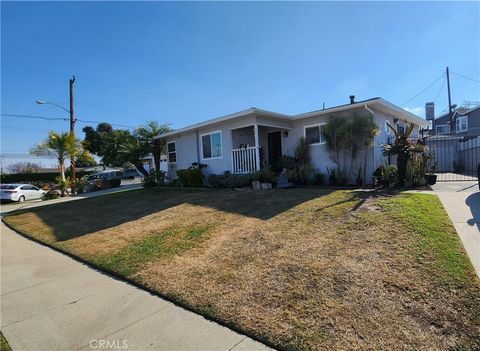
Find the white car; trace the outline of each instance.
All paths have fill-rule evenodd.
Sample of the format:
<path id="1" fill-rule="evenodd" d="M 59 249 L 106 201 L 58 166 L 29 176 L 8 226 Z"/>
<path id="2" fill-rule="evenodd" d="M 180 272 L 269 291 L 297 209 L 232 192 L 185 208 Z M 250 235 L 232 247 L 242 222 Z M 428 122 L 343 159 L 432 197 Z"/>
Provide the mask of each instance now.
<path id="1" fill-rule="evenodd" d="M 28 184 L 1 184 L 0 189 L 1 201 L 15 201 L 22 202 L 27 200 L 42 199 L 47 192 L 32 185 Z"/>

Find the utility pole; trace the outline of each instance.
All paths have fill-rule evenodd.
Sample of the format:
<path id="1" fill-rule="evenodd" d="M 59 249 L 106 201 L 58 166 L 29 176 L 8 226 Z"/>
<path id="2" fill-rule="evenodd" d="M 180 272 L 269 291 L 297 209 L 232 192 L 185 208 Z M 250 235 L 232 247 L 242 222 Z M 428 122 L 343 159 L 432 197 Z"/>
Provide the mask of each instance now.
<path id="1" fill-rule="evenodd" d="M 450 127 L 450 131 L 454 130 L 453 115 L 452 111 L 451 96 L 450 84 L 449 73 L 449 68 L 447 65 L 446 70 L 447 85 L 448 97 L 448 103 L 449 115 Z"/>
<path id="2" fill-rule="evenodd" d="M 74 106 L 73 89 L 73 85 L 75 80 L 75 76 L 71 76 L 73 77 L 69 80 L 70 106 L 70 110 L 69 108 L 70 116 L 70 134 L 73 139 L 75 137 L 74 130 L 75 123 L 74 114 Z M 71 185 L 72 194 L 76 193 L 75 192 L 75 189 L 73 185 L 73 183 L 75 179 L 75 159 L 73 153 L 70 158 L 70 178 L 72 186 Z"/>

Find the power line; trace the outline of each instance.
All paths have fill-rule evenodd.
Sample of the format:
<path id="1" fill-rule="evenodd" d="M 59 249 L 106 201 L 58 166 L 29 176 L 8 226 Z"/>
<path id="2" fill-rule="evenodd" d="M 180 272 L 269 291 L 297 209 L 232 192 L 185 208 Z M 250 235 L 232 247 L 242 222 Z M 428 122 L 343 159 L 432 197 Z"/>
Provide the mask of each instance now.
<path id="1" fill-rule="evenodd" d="M 0 115 L 3 117 L 23 118 L 34 119 L 39 119 L 52 121 L 55 120 L 61 120 L 65 121 L 69 119 L 68 118 L 52 117 L 37 116 L 29 115 L 11 114 L 5 114 L 3 113 L 1 114 Z"/>
<path id="2" fill-rule="evenodd" d="M 403 106 L 416 98 L 422 94 L 430 88 L 435 84 L 442 78 L 445 76 L 445 73 L 441 73 L 443 74 L 428 86 L 420 92 L 414 96 L 403 103 L 400 105 Z"/>
<path id="3" fill-rule="evenodd" d="M 471 81 L 478 83 L 480 83 L 480 80 L 479 80 L 465 76 L 461 74 L 451 71 L 451 73 L 452 73 L 458 76 Z"/>
<path id="4" fill-rule="evenodd" d="M 1 113 L 3 114 L 0 114 L 2 117 L 21 118 L 34 119 L 39 119 L 51 121 L 57 120 L 68 121 L 68 118 L 53 117 L 37 116 L 29 115 L 11 114 L 7 114 Z M 102 122 L 91 120 L 76 119 L 77 122 L 90 123 L 107 123 L 109 122 Z M 135 128 L 137 127 L 133 126 L 120 124 L 108 123 L 113 126 L 136 129 Z"/>
<path id="5" fill-rule="evenodd" d="M 434 104 L 435 103 L 443 90 L 444 87 L 446 83 L 446 77 L 443 81 L 442 85 L 434 100 Z"/>

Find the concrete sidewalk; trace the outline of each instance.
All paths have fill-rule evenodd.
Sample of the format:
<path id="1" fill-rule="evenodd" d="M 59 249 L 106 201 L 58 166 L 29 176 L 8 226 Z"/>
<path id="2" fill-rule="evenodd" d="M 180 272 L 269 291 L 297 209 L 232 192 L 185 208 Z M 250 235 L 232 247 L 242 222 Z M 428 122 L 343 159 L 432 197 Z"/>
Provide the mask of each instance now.
<path id="1" fill-rule="evenodd" d="M 106 349 L 151 350 L 268 350 L 269 348 L 247 337 L 181 308 L 147 292 L 95 270 L 64 255 L 27 239 L 15 233 L 2 223 L 1 228 L 1 329 L 13 350 L 53 351 Z"/>
<path id="2" fill-rule="evenodd" d="M 434 191 L 438 195 L 452 222 L 474 267 L 474 268 L 480 279 L 480 194 L 477 182 L 467 181 L 460 181 L 456 182 L 440 182 L 433 186 Z"/>

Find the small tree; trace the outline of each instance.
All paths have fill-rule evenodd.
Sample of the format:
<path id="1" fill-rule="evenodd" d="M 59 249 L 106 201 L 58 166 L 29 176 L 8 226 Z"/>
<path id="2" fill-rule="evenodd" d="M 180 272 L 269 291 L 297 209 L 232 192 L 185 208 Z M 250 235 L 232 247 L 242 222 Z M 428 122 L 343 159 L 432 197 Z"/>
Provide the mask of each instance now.
<path id="1" fill-rule="evenodd" d="M 397 155 L 398 181 L 398 185 L 403 188 L 405 182 L 407 167 L 409 160 L 411 160 L 413 154 L 419 152 L 424 152 L 424 146 L 418 143 L 412 143 L 410 137 L 415 125 L 412 123 L 407 127 L 404 134 L 399 133 L 394 127 L 387 123 L 387 126 L 393 131 L 395 139 L 393 144 L 385 144 L 382 146 L 384 155 Z"/>
<path id="2" fill-rule="evenodd" d="M 312 173 L 312 169 L 310 161 L 310 146 L 307 142 L 303 136 L 298 141 L 298 142 L 295 148 L 295 168 L 297 179 L 301 184 L 305 184 L 307 182 L 310 175 Z"/>
<path id="3" fill-rule="evenodd" d="M 322 135 L 325 141 L 325 147 L 330 156 L 331 160 L 340 168 L 340 153 L 345 145 L 345 131 L 347 127 L 346 124 L 346 119 L 341 117 L 337 115 L 330 115 L 327 119 L 326 125 L 323 125 L 322 131 Z"/>
<path id="4" fill-rule="evenodd" d="M 28 162 L 19 162 L 6 166 L 10 173 L 32 173 L 37 172 L 41 168 L 39 164 Z"/>
<path id="5" fill-rule="evenodd" d="M 351 150 L 352 168 L 359 169 L 362 168 L 355 165 L 358 155 L 364 152 L 363 179 L 364 185 L 366 181 L 366 174 L 365 170 L 367 169 L 368 155 L 367 150 L 373 146 L 375 137 L 379 131 L 377 124 L 375 122 L 373 114 L 369 113 L 370 114 L 354 114 L 352 120 L 351 119 L 353 137 L 352 139 Z M 356 173 L 357 178 L 360 176 Z"/>
<path id="6" fill-rule="evenodd" d="M 158 173 L 160 170 L 160 164 L 161 154 L 166 152 L 165 147 L 166 149 L 165 142 L 158 139 L 159 136 L 171 130 L 169 126 L 165 124 L 160 124 L 156 121 L 148 121 L 147 124 L 136 129 L 135 135 L 145 146 L 152 155 L 154 159 L 155 169 Z"/>
<path id="7" fill-rule="evenodd" d="M 48 137 L 46 141 L 33 147 L 30 151 L 31 154 L 36 156 L 55 155 L 57 159 L 59 165 L 60 171 L 60 176 L 62 181 L 66 181 L 65 172 L 65 162 L 66 158 L 72 155 L 78 155 L 81 151 L 81 147 L 79 141 L 74 138 L 72 134 L 65 132 L 57 133 L 53 131 L 49 131 Z"/>

